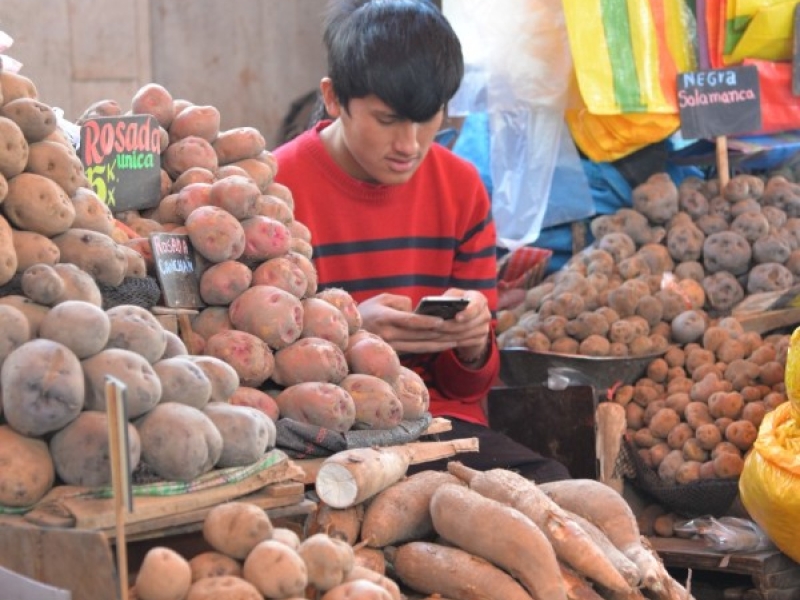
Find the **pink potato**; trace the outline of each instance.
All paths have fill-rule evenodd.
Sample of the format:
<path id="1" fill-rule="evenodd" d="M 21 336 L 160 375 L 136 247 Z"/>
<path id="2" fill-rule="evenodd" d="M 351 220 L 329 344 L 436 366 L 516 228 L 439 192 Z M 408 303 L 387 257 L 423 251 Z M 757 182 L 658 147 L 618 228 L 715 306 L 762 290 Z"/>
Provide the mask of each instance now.
<path id="1" fill-rule="evenodd" d="M 302 269 L 295 263 L 285 257 L 279 256 L 268 260 L 257 266 L 253 272 L 253 276 L 252 285 L 267 285 L 276 287 L 282 289 L 299 298 L 304 296 L 307 285 L 307 281 L 306 276 Z"/>
<path id="2" fill-rule="evenodd" d="M 291 225 L 294 221 L 294 216 L 292 211 L 284 201 L 274 196 L 266 195 L 262 195 L 260 199 L 258 214 L 272 218 L 290 227 L 291 234 Z"/>
<path id="3" fill-rule="evenodd" d="M 193 332 L 201 336 L 204 340 L 208 340 L 213 335 L 222 331 L 234 329 L 233 325 L 230 320 L 227 306 L 211 306 L 205 308 L 192 318 L 191 323 Z"/>
<path id="4" fill-rule="evenodd" d="M 173 99 L 169 91 L 162 85 L 155 83 L 148 83 L 137 90 L 132 99 L 131 104 L 131 110 L 133 114 L 149 114 L 155 117 L 161 127 L 168 128 L 174 117 L 174 108 Z"/>
<path id="5" fill-rule="evenodd" d="M 210 192 L 210 203 L 224 209 L 240 220 L 248 219 L 257 215 L 260 203 L 261 193 L 256 184 L 247 177 L 239 175 L 232 175 L 217 179 L 212 185 Z"/>
<path id="6" fill-rule="evenodd" d="M 274 219 L 260 215 L 242 220 L 242 225 L 245 235 L 245 248 L 241 259 L 250 262 L 261 262 L 276 257 L 285 255 L 290 250 L 291 237 L 286 226 Z"/>
<path id="7" fill-rule="evenodd" d="M 349 430 L 354 424 L 356 414 L 354 401 L 348 392 L 343 388 L 333 383 L 313 381 L 296 384 L 288 387 L 278 394 L 276 400 L 281 416 L 301 422 L 315 425 L 343 433 Z"/>
<path id="8" fill-rule="evenodd" d="M 266 142 L 264 137 L 258 129 L 245 126 L 223 131 L 222 130 L 212 144 L 218 158 L 219 165 L 223 165 L 249 158 L 255 158 L 266 149 Z"/>
<path id="9" fill-rule="evenodd" d="M 279 350 L 275 354 L 275 366 L 271 379 L 283 387 L 311 381 L 338 383 L 347 375 L 347 364 L 342 350 L 332 342 L 319 338 L 307 337 L 298 340 L 290 345 Z"/>
<path id="10" fill-rule="evenodd" d="M 175 201 L 175 212 L 178 217 L 185 221 L 194 210 L 202 206 L 207 206 L 211 205 L 210 195 L 211 189 L 211 183 L 199 182 L 188 183 L 178 191 Z"/>
<path id="11" fill-rule="evenodd" d="M 362 319 L 358 309 L 357 303 L 348 291 L 341 288 L 328 288 L 318 291 L 315 297 L 330 303 L 342 312 L 348 324 L 348 331 L 350 335 L 355 333 L 362 327 Z"/>
<path id="12" fill-rule="evenodd" d="M 271 166 L 256 158 L 246 158 L 229 164 L 238 166 L 242 169 L 255 181 L 262 193 L 265 193 L 269 185 L 274 181 L 275 171 Z"/>
<path id="13" fill-rule="evenodd" d="M 306 276 L 307 282 L 306 290 L 304 296 L 312 296 L 317 293 L 318 283 L 318 278 L 315 266 L 311 260 L 306 256 L 296 251 L 291 250 L 286 254 L 286 258 L 293 262 L 298 266 L 299 266 Z"/>
<path id="14" fill-rule="evenodd" d="M 215 175 L 208 169 L 200 167 L 191 167 L 179 175 L 178 178 L 171 184 L 170 193 L 177 193 L 186 186 L 193 183 L 199 183 L 212 184 L 215 180 Z"/>
<path id="15" fill-rule="evenodd" d="M 240 261 L 230 260 L 212 265 L 201 274 L 199 285 L 200 296 L 207 305 L 227 306 L 249 287 L 252 281 L 253 275 L 249 267 Z"/>
<path id="16" fill-rule="evenodd" d="M 216 153 L 210 143 L 205 139 L 195 136 L 189 136 L 174 143 L 170 144 L 162 154 L 163 166 L 173 180 L 191 167 L 201 167 L 215 173 L 219 165 Z"/>
<path id="17" fill-rule="evenodd" d="M 221 359 L 231 365 L 238 374 L 242 385 L 253 387 L 258 387 L 271 376 L 274 366 L 274 357 L 268 345 L 261 339 L 245 331 L 233 329 L 216 333 L 206 340 L 205 354 Z"/>
<path id="18" fill-rule="evenodd" d="M 266 342 L 272 350 L 276 350 L 286 347 L 301 336 L 303 321 L 303 309 L 300 300 L 286 291 L 272 286 L 256 285 L 251 287 L 236 298 L 229 308 L 229 315 L 232 323 L 235 328 L 249 333 Z"/>
<path id="19" fill-rule="evenodd" d="M 394 382 L 400 373 L 400 362 L 396 351 L 384 340 L 377 336 L 369 336 L 350 344 L 346 350 L 347 361 L 351 372 L 370 375 L 380 378 L 388 382 Z"/>
<path id="20" fill-rule="evenodd" d="M 216 107 L 209 105 L 194 105 L 185 108 L 180 113 L 176 113 L 168 129 L 170 142 L 174 142 L 189 136 L 199 137 L 213 143 L 220 131 L 220 113 Z"/>
<path id="21" fill-rule="evenodd" d="M 392 385 L 395 392 L 403 407 L 403 412 L 404 418 L 412 420 L 421 418 L 429 409 L 430 400 L 429 391 L 420 375 L 405 366 L 401 366 L 399 375 Z"/>
<path id="22" fill-rule="evenodd" d="M 187 217 L 185 225 L 192 244 L 196 251 L 211 262 L 215 263 L 238 259 L 242 254 L 245 248 L 245 234 L 241 223 L 232 215 L 223 209 L 213 206 L 204 206 L 196 209 Z"/>
<path id="23" fill-rule="evenodd" d="M 235 405 L 248 406 L 259 410 L 268 416 L 274 421 L 277 421 L 280 415 L 280 411 L 275 399 L 265 392 L 255 388 L 246 386 L 239 386 L 230 398 L 229 403 Z"/>
<path id="24" fill-rule="evenodd" d="M 319 298 L 306 298 L 301 301 L 303 306 L 303 326 L 301 337 L 313 337 L 325 339 L 332 342 L 344 351 L 347 349 L 349 337 L 348 323 L 343 313 L 335 306 Z"/>
<path id="25" fill-rule="evenodd" d="M 382 379 L 367 374 L 350 374 L 339 383 L 353 398 L 356 408 L 356 427 L 364 429 L 390 429 L 398 425 L 403 418 L 403 408 L 392 386 Z"/>

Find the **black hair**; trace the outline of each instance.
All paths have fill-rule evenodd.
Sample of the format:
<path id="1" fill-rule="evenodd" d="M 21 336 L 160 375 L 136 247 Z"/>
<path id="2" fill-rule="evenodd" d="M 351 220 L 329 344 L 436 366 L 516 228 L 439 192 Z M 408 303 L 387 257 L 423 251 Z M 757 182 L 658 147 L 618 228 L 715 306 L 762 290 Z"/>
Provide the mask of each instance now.
<path id="1" fill-rule="evenodd" d="M 415 122 L 429 121 L 450 100 L 457 90 L 464 73 L 463 57 L 459 40 L 449 23 L 436 6 L 427 0 L 336 0 L 331 4 L 325 30 L 324 41 L 328 54 L 328 73 L 338 100 L 346 110 L 350 100 L 374 94 L 400 116 Z"/>

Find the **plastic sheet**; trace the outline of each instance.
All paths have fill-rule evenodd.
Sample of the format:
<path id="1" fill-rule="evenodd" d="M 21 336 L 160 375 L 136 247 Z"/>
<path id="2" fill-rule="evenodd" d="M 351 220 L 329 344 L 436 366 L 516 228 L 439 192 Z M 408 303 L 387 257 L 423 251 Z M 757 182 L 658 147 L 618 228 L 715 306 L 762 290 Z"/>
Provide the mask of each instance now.
<path id="1" fill-rule="evenodd" d="M 752 520 L 728 516 L 717 518 L 710 516 L 702 516 L 676 524 L 674 529 L 677 534 L 681 534 L 705 540 L 714 550 L 728 552 L 752 552 L 764 550 L 775 546 L 764 531 Z"/>

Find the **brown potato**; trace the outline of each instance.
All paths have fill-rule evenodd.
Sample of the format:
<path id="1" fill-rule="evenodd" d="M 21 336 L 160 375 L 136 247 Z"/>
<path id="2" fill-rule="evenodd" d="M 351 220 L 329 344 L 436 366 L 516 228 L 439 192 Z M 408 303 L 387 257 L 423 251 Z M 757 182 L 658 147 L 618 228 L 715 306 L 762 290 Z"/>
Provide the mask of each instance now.
<path id="1" fill-rule="evenodd" d="M 3 464 L 3 475 L 0 479 L 0 504 L 12 507 L 28 507 L 34 505 L 52 488 L 55 478 L 55 472 L 52 460 L 45 441 L 25 436 L 15 431 L 7 425 L 0 425 L 0 464 Z"/>

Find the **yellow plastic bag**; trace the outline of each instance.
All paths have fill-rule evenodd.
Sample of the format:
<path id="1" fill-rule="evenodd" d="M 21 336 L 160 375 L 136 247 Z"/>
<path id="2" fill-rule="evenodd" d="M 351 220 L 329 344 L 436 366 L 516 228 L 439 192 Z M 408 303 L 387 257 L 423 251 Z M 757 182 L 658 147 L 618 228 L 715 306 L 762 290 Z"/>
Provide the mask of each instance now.
<path id="1" fill-rule="evenodd" d="M 723 57 L 725 64 L 739 64 L 746 58 L 754 58 L 773 61 L 788 60 L 792 57 L 793 13 L 798 0 L 779 0 L 771 2 L 766 2 L 767 6 L 762 6 L 756 9 L 749 18 L 745 28 L 739 35 L 738 40 L 734 35 L 735 45 L 730 52 Z"/>
<path id="2" fill-rule="evenodd" d="M 751 517 L 768 535 L 779 549 L 796 561 L 800 561 L 800 505 L 800 412 L 800 327 L 793 332 L 787 356 L 785 375 L 786 392 L 789 399 L 764 417 L 756 440 L 746 458 L 739 482 L 739 489 L 741 501 Z"/>

